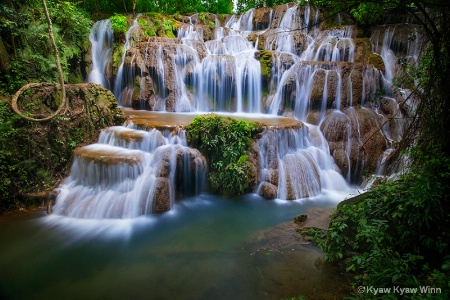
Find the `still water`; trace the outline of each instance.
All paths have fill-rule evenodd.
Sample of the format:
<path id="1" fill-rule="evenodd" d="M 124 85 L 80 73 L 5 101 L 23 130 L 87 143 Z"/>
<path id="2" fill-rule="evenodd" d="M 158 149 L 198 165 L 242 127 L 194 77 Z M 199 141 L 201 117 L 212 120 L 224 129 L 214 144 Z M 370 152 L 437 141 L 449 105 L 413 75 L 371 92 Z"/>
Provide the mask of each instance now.
<path id="1" fill-rule="evenodd" d="M 178 202 L 170 212 L 160 215 L 127 220 L 82 220 L 46 214 L 40 210 L 25 214 L 0 217 L 0 299 L 287 299 L 293 297 L 304 296 L 308 299 L 340 299 L 350 290 L 339 272 L 322 260 L 323 253 L 315 247 L 298 242 L 298 238 L 291 233 L 286 235 L 284 229 L 272 230 L 277 224 L 291 221 L 294 216 L 314 207 L 335 207 L 338 201 L 334 195 L 322 195 L 313 199 L 292 201 L 267 201 L 254 194 L 246 195 L 238 199 L 226 199 L 206 194 Z"/>

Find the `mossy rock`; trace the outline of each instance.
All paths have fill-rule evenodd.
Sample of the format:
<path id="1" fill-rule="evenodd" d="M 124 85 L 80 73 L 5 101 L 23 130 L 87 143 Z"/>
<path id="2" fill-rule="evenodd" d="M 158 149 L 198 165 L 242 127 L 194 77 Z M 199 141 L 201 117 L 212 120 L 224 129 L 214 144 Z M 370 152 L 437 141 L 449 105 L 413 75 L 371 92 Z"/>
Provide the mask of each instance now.
<path id="1" fill-rule="evenodd" d="M 305 214 L 299 214 L 294 217 L 294 222 L 297 223 L 302 223 L 306 221 L 307 219 L 307 215 Z"/>
<path id="2" fill-rule="evenodd" d="M 264 50 L 262 50 L 255 53 L 255 58 L 259 60 L 261 65 L 261 73 L 264 78 L 269 79 L 271 75 L 272 63 L 273 58 L 272 51 Z"/>
<path id="3" fill-rule="evenodd" d="M 381 56 L 377 54 L 373 53 L 368 55 L 368 63 L 371 64 L 376 68 L 382 72 L 385 73 L 385 67 L 384 62 Z"/>

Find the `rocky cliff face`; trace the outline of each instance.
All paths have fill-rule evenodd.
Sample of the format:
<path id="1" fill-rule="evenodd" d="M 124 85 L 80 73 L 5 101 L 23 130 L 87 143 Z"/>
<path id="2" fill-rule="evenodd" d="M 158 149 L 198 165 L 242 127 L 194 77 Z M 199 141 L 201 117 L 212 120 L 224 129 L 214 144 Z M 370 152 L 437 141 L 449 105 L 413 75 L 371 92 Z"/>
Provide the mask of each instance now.
<path id="1" fill-rule="evenodd" d="M 413 63 L 417 60 L 419 36 L 413 25 L 388 25 L 371 28 L 371 37 L 361 37 L 358 30 L 348 17 L 341 15 L 338 20 L 325 20 L 320 11 L 313 7 L 291 3 L 271 8 L 254 9 L 241 16 L 194 15 L 181 17 L 175 22 L 177 38 L 157 37 L 147 37 L 145 28 L 140 25 L 130 35 L 131 45 L 126 51 L 123 62 L 127 72 L 115 79 L 116 83 L 126 77 L 128 82 L 117 95 L 120 105 L 147 110 L 177 112 L 204 112 L 217 111 L 259 113 L 287 116 L 318 127 L 327 141 L 330 152 L 339 170 L 348 181 L 360 182 L 364 170 L 375 171 L 380 157 L 384 151 L 400 140 L 404 126 L 402 119 L 411 108 L 403 103 L 405 90 L 393 88 L 394 75 L 402 71 L 396 62 L 400 60 Z M 138 24 L 149 24 L 148 16 L 140 16 Z"/>

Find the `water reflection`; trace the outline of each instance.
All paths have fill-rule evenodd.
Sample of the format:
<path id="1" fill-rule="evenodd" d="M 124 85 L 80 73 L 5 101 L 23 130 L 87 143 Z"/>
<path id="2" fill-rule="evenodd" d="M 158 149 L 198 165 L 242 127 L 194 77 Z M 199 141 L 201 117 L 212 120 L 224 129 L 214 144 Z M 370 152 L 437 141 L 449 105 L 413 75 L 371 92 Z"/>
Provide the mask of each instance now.
<path id="1" fill-rule="evenodd" d="M 322 262 L 322 252 L 316 248 L 294 239 L 291 229 L 274 225 L 291 220 L 294 215 L 316 206 L 329 207 L 335 206 L 336 202 L 327 197 L 278 203 L 264 200 L 254 195 L 247 195 L 239 199 L 225 199 L 209 195 L 202 195 L 178 203 L 171 212 L 160 215 L 126 220 L 81 220 L 55 216 L 46 216 L 41 210 L 25 215 L 0 218 L 0 241 L 0 299 L 41 299 L 46 298 L 85 299 L 280 299 L 302 295 L 310 299 L 341 298 L 342 293 L 347 291 L 348 287 L 328 265 Z"/>

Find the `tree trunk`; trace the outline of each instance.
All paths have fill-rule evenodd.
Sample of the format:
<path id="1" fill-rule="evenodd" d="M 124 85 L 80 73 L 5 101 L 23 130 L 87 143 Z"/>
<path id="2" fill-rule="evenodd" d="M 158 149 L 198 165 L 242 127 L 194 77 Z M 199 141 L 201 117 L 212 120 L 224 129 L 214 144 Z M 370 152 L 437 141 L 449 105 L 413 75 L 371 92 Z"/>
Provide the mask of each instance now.
<path id="1" fill-rule="evenodd" d="M 0 37 L 0 71 L 3 73 L 9 73 L 10 69 L 9 68 L 9 56 L 3 43 L 1 36 Z"/>

